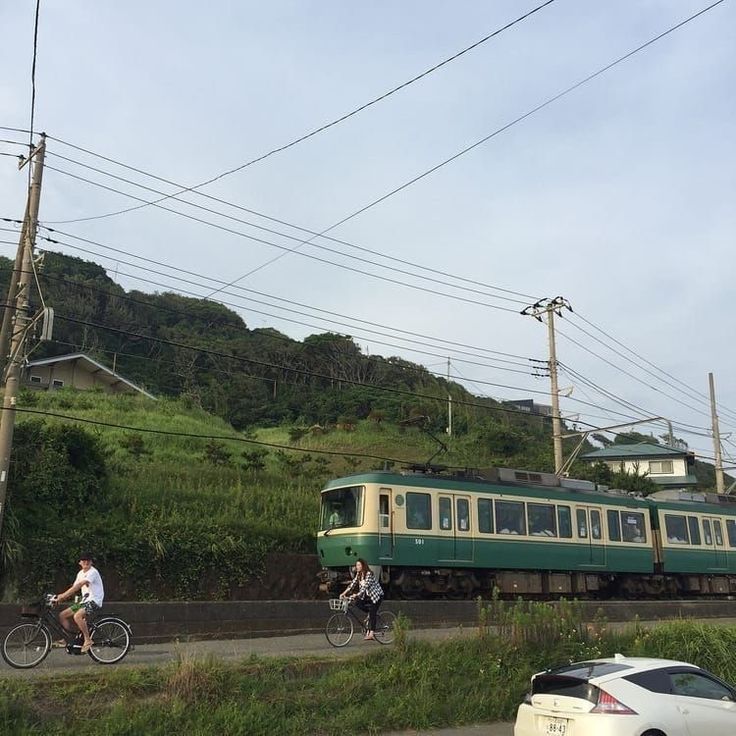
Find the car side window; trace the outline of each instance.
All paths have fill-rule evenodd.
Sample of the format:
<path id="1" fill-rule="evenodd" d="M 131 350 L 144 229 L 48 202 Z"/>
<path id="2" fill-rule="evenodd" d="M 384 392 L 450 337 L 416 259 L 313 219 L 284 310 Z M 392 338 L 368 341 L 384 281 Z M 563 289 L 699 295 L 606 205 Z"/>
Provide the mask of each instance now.
<path id="1" fill-rule="evenodd" d="M 671 685 L 668 671 L 661 669 L 641 672 L 626 676 L 625 679 L 645 689 L 656 693 L 671 694 Z"/>
<path id="2" fill-rule="evenodd" d="M 681 696 L 703 698 L 703 699 L 733 701 L 735 696 L 732 691 L 721 683 L 707 676 L 697 672 L 676 672 L 670 674 L 672 693 Z"/>

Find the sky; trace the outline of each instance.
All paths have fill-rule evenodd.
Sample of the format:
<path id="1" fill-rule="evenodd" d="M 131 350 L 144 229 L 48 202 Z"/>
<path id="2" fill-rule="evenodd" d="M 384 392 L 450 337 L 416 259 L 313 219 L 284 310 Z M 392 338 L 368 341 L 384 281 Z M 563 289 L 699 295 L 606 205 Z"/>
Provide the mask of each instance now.
<path id="1" fill-rule="evenodd" d="M 677 434 L 705 458 L 713 456 L 707 374 L 714 374 L 725 453 L 736 457 L 736 387 L 731 369 L 736 357 L 731 314 L 736 188 L 735 1 L 726 1 L 517 123 L 541 104 L 709 5 L 704 0 L 557 0 L 451 62 L 329 129 L 190 193 L 123 214 L 99 218 L 141 203 L 162 197 L 137 185 L 172 194 L 245 164 L 357 109 L 539 6 L 544 0 L 322 2 L 74 2 L 40 0 L 33 127 L 50 135 L 39 220 L 64 243 L 52 248 L 100 263 L 125 288 L 206 296 L 243 275 L 243 279 L 213 295 L 238 311 L 250 328 L 273 327 L 296 339 L 327 330 L 352 335 L 365 352 L 415 361 L 451 376 L 478 395 L 549 403 L 549 380 L 534 376 L 529 359 L 548 359 L 547 326 L 518 312 L 540 298 L 563 296 L 575 310 L 557 321 L 557 357 L 561 364 L 562 413 L 580 429 L 657 416 L 670 418 Z M 30 126 L 34 1 L 0 3 L 0 126 L 27 130 Z M 0 157 L 0 217 L 22 217 L 28 177 L 8 155 Z M 350 219 L 309 243 L 300 242 L 326 230 L 487 136 L 489 140 Z M 26 143 L 29 135 L 0 129 L 0 139 Z M 0 154 L 24 151 L 13 143 L 0 143 Z M 664 434 L 661 422 L 640 429 Z M 12 257 L 15 247 L 2 244 L 0 253 Z"/>

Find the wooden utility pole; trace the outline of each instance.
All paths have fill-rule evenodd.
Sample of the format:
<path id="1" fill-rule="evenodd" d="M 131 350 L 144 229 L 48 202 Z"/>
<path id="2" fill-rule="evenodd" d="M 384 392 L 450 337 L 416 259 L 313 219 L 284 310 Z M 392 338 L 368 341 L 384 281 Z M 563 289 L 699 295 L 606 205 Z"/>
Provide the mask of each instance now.
<path id="1" fill-rule="evenodd" d="M 713 439 L 715 455 L 715 466 L 716 488 L 718 494 L 723 494 L 725 489 L 724 476 L 724 470 L 722 460 L 721 447 L 718 417 L 716 407 L 714 381 L 713 372 L 708 374 L 709 379 L 710 399 L 712 422 Z"/>
<path id="2" fill-rule="evenodd" d="M 554 454 L 555 474 L 561 475 L 563 471 L 563 461 L 561 423 L 559 403 L 559 395 L 554 322 L 554 315 L 560 316 L 563 308 L 573 311 L 571 305 L 562 297 L 558 296 L 552 299 L 542 299 L 521 311 L 522 315 L 531 316 L 543 323 L 542 315 L 546 314 L 547 318 L 549 351 L 549 368 L 552 411 L 553 447 Z"/>
<path id="3" fill-rule="evenodd" d="M 20 264 L 17 279 L 17 289 L 14 307 L 6 307 L 14 310 L 11 326 L 10 352 L 7 365 L 2 416 L 0 416 L 0 536 L 4 515 L 15 420 L 15 411 L 23 361 L 25 357 L 26 332 L 31 320 L 28 314 L 31 283 L 33 250 L 36 235 L 45 151 L 45 136 L 42 134 L 40 142 L 26 160 L 33 168 L 27 206 L 27 224 L 24 241 L 20 247 L 21 253 Z"/>

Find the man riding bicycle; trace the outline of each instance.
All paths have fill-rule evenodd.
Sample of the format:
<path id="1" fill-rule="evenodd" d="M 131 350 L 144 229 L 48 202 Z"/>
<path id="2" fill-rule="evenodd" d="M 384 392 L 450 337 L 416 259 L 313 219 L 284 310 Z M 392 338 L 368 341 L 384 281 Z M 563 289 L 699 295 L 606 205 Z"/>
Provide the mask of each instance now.
<path id="1" fill-rule="evenodd" d="M 82 595 L 81 601 L 73 603 L 59 614 L 59 620 L 64 629 L 72 635 L 74 632 L 74 623 L 85 639 L 81 649 L 82 653 L 86 653 L 92 647 L 92 643 L 86 618 L 101 609 L 104 598 L 104 588 L 100 574 L 93 564 L 94 560 L 91 553 L 85 552 L 80 555 L 79 562 L 80 569 L 72 586 L 62 593 L 55 595 L 53 602 L 58 603 L 73 596 L 81 591 Z"/>

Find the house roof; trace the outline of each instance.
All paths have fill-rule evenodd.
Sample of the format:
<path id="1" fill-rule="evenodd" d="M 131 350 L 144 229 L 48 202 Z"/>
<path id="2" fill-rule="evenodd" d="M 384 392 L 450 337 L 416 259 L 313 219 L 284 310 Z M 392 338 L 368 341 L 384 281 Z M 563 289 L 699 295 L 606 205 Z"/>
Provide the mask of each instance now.
<path id="1" fill-rule="evenodd" d="M 620 460 L 648 458 L 669 457 L 686 457 L 688 452 L 664 445 L 649 443 L 639 443 L 628 445 L 623 444 L 617 445 L 613 445 L 581 455 L 581 459 L 600 460 L 613 460 L 620 459 Z"/>
<path id="2" fill-rule="evenodd" d="M 31 361 L 27 362 L 27 368 L 31 368 L 39 366 L 46 366 L 64 362 L 72 362 L 77 361 L 80 367 L 90 373 L 93 374 L 103 382 L 111 386 L 121 383 L 151 399 L 157 398 L 145 390 L 84 353 L 75 353 Z"/>

